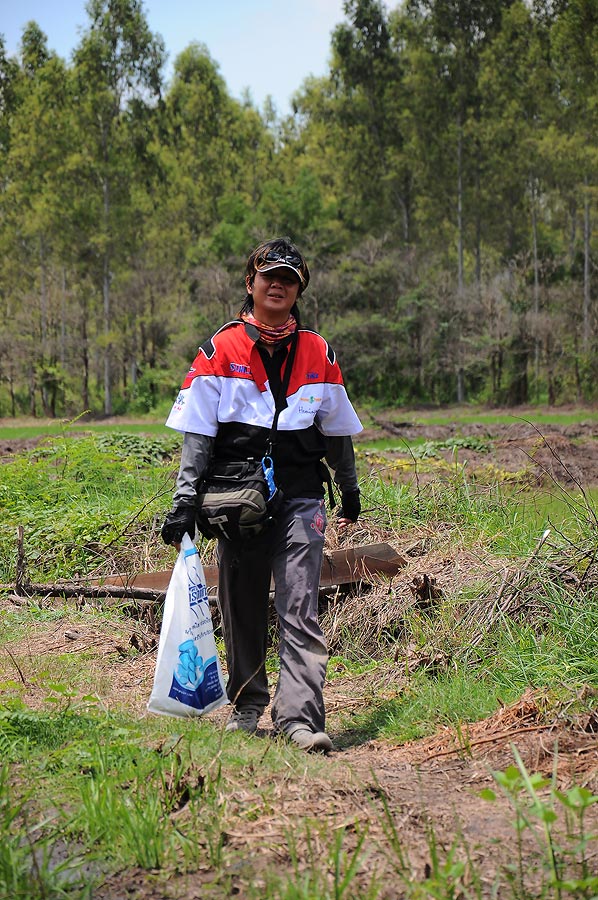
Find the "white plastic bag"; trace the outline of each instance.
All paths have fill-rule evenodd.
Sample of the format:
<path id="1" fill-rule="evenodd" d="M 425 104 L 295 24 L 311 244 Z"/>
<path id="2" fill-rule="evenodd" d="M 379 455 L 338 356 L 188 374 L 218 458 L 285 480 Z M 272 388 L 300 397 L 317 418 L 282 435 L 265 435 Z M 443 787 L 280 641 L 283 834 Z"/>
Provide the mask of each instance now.
<path id="1" fill-rule="evenodd" d="M 214 637 L 203 568 L 196 548 L 189 536 L 185 533 L 167 591 L 158 649 L 153 688 L 147 706 L 148 710 L 156 713 L 182 717 L 201 715 L 228 703 L 224 682 Z"/>

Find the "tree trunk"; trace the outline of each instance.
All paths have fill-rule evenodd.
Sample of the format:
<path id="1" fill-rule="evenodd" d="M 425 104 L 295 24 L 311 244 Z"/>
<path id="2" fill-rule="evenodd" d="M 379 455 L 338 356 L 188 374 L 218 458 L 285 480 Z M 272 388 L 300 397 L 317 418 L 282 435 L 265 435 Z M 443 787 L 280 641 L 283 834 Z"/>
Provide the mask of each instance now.
<path id="1" fill-rule="evenodd" d="M 457 147 L 457 219 L 458 241 L 458 290 L 459 296 L 462 296 L 464 287 L 464 250 L 463 227 L 463 184 L 462 161 L 462 137 L 461 126 L 459 122 L 459 133 Z"/>
<path id="2" fill-rule="evenodd" d="M 82 396 L 83 410 L 87 412 L 90 408 L 89 381 L 89 352 L 87 330 L 87 310 L 85 305 L 82 310 L 81 331 L 82 359 L 83 368 L 82 383 Z"/>
<path id="3" fill-rule="evenodd" d="M 41 343 L 40 354 L 41 358 L 40 389 L 43 412 L 47 416 L 51 416 L 50 404 L 45 375 L 45 367 L 48 357 L 48 303 L 46 270 L 45 249 L 43 239 L 44 238 L 40 237 L 39 245 L 40 255 L 40 317 Z"/>
<path id="4" fill-rule="evenodd" d="M 549 333 L 546 337 L 546 354 L 548 393 L 548 401 L 550 406 L 554 406 L 556 402 L 556 389 L 554 375 L 554 368 L 552 350 L 552 341 L 551 336 Z"/>
<path id="5" fill-rule="evenodd" d="M 64 367 L 66 359 L 66 333 L 67 329 L 66 324 L 66 311 L 68 307 L 67 296 L 67 282 L 66 269 L 63 265 L 62 272 L 61 307 L 60 324 L 60 344 L 59 357 L 61 366 Z"/>
<path id="6" fill-rule="evenodd" d="M 572 198 L 569 204 L 569 208 L 571 219 L 571 226 L 569 240 L 569 248 L 568 252 L 569 260 L 569 267 L 572 268 L 575 260 L 575 246 L 577 234 L 577 204 L 575 198 Z"/>
<path id="7" fill-rule="evenodd" d="M 590 216 L 590 203 L 588 179 L 585 175 L 584 180 L 584 270 L 583 293 L 583 321 L 582 344 L 584 354 L 588 353 L 590 344 L 590 267 L 591 263 L 590 254 L 591 229 Z"/>
<path id="8" fill-rule="evenodd" d="M 105 341 L 104 354 L 104 411 L 106 415 L 111 415 L 113 410 L 111 389 L 112 361 L 111 357 L 112 349 L 110 341 L 111 323 L 110 288 L 110 258 L 107 246 L 105 247 L 103 262 L 103 320 Z M 109 187 L 107 179 L 104 179 L 103 186 L 105 238 L 108 243 L 109 214 L 110 208 Z"/>
<path id="9" fill-rule="evenodd" d="M 482 236 L 481 203 L 480 170 L 480 159 L 479 144 L 478 142 L 476 153 L 476 159 L 475 182 L 476 194 L 475 231 L 475 276 L 478 293 L 481 291 L 482 271 L 482 255 L 481 248 Z"/>
<path id="10" fill-rule="evenodd" d="M 464 369 L 460 365 L 457 369 L 456 388 L 456 399 L 458 404 L 463 404 L 465 401 L 464 371 Z"/>
<path id="11" fill-rule="evenodd" d="M 9 373 L 9 385 L 11 405 L 11 414 L 12 418 L 16 418 L 16 399 L 14 387 L 14 375 L 13 371 L 12 364 Z"/>
<path id="12" fill-rule="evenodd" d="M 43 238 L 40 237 L 39 245 L 40 265 L 40 320 L 41 342 L 41 348 L 42 358 L 45 358 L 47 350 L 47 326 L 48 310 L 45 257 L 45 252 Z"/>
<path id="13" fill-rule="evenodd" d="M 534 179 L 530 177 L 532 205 L 532 238 L 533 260 L 533 301 L 534 323 L 534 375 L 535 397 L 537 403 L 539 400 L 539 381 L 540 359 L 540 343 L 538 331 L 539 325 L 539 268 L 538 251 L 537 228 L 536 192 Z"/>

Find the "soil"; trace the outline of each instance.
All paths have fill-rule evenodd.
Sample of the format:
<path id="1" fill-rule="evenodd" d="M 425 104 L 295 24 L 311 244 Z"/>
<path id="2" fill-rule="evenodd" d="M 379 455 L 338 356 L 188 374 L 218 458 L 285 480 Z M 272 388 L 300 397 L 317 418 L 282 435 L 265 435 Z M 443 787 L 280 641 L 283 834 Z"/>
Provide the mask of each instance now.
<path id="1" fill-rule="evenodd" d="M 295 869 L 288 852 L 289 834 L 295 835 L 301 877 L 309 877 L 310 860 L 325 863 L 329 850 L 323 833 L 341 835 L 347 860 L 365 834 L 362 861 L 350 888 L 366 890 L 375 875 L 379 882 L 381 900 L 407 896 L 406 882 L 426 879 L 449 882 L 448 868 L 437 869 L 435 847 L 441 862 L 451 857 L 466 864 L 461 889 L 429 896 L 454 896 L 509 897 L 518 895 L 517 880 L 521 876 L 530 895 L 538 895 L 547 877 L 541 821 L 522 831 L 519 853 L 513 806 L 498 789 L 492 774 L 514 764 L 514 746 L 528 769 L 555 778 L 560 791 L 579 784 L 598 796 L 598 712 L 576 715 L 566 709 L 549 712 L 541 692 L 529 690 L 513 705 L 502 707 L 490 718 L 455 729 L 442 727 L 431 737 L 399 746 L 388 740 L 365 740 L 347 724 L 347 712 L 367 714 L 373 697 L 397 697 L 406 685 L 405 664 L 401 658 L 395 665 L 362 676 L 331 677 L 325 689 L 329 731 L 337 749 L 320 760 L 317 771 L 298 766 L 272 785 L 272 777 L 253 772 L 247 781 L 227 782 L 224 859 L 229 882 L 225 892 L 208 869 L 188 875 L 171 875 L 166 884 L 156 874 L 135 870 L 118 873 L 93 895 L 100 900 L 168 900 L 220 900 L 227 896 L 259 896 L 261 877 L 273 871 L 291 877 Z M 133 716 L 144 717 L 155 665 L 155 638 L 140 621 L 83 625 L 79 616 L 32 628 L 26 639 L 0 658 L 2 677 L 22 681 L 20 694 L 31 707 L 43 708 L 46 692 L 36 686 L 26 662 L 85 650 L 90 661 L 90 676 L 107 708 L 122 708 L 123 698 Z M 523 420 L 510 425 L 442 427 L 401 424 L 380 417 L 361 439 L 385 436 L 442 440 L 455 435 L 480 437 L 490 442 L 490 453 L 460 447 L 458 457 L 473 473 L 490 463 L 505 473 L 525 473 L 530 480 L 553 480 L 565 486 L 598 485 L 597 425 L 551 426 L 541 433 Z M 473 567 L 474 560 L 436 560 L 426 557 L 426 541 L 412 553 L 424 571 Z M 0 442 L 0 460 L 35 445 L 35 439 Z M 274 738 L 267 710 L 256 737 L 237 739 L 263 741 L 264 756 Z M 223 728 L 229 712 L 226 708 L 209 715 L 213 728 Z M 587 811 L 587 831 L 598 830 L 598 803 Z M 390 453 L 374 463 L 384 467 L 409 454 Z M 14 609 L 18 598 L 0 598 L 0 610 Z M 496 791 L 494 803 L 479 796 L 484 788 Z M 265 808 L 261 789 L 267 786 L 272 802 Z M 589 852 L 594 873 L 598 872 L 596 848 Z M 401 849 L 391 850 L 393 826 Z M 561 826 L 555 826 L 557 837 L 567 840 Z M 416 476 L 425 480 L 425 466 Z M 16 672 L 14 660 L 24 660 Z M 455 461 L 448 450 L 445 462 Z"/>
<path id="2" fill-rule="evenodd" d="M 507 896 L 508 871 L 515 859 L 516 838 L 514 809 L 498 789 L 492 774 L 514 764 L 514 745 L 529 772 L 555 777 L 560 791 L 579 784 L 598 794 L 598 714 L 568 715 L 567 710 L 547 715 L 542 693 L 530 689 L 514 704 L 502 707 L 490 718 L 455 729 L 444 727 L 431 737 L 398 746 L 389 740 L 363 740 L 347 724 L 347 711 L 367 713 L 371 697 L 396 697 L 405 684 L 404 665 L 359 676 L 331 679 L 325 689 L 329 728 L 337 749 L 320 760 L 317 771 L 297 766 L 273 783 L 272 776 L 253 771 L 248 779 L 226 778 L 225 857 L 230 882 L 226 890 L 213 883 L 209 870 L 169 877 L 167 884 L 140 870 L 120 872 L 93 895 L 100 900 L 116 900 L 125 897 L 141 900 L 200 900 L 253 895 L 265 872 L 292 875 L 293 867 L 288 851 L 289 833 L 294 834 L 301 868 L 308 873 L 310 853 L 319 861 L 327 858 L 331 833 L 343 834 L 343 851 L 349 856 L 364 833 L 367 852 L 354 881 L 365 889 L 375 874 L 381 885 L 380 899 L 405 897 L 400 878 L 422 881 L 434 871 L 433 846 L 443 861 L 454 848 L 455 859 L 466 863 L 465 881 L 478 877 L 481 897 Z M 30 677 L 43 659 L 55 654 L 85 652 L 90 661 L 90 685 L 97 685 L 106 709 L 127 709 L 133 716 L 144 717 L 156 660 L 153 650 L 130 656 L 131 636 L 140 634 L 139 624 L 107 623 L 82 626 L 80 617 L 32 629 L 25 642 L 11 645 L 11 656 L 22 660 L 19 674 L 26 683 L 20 695 L 32 708 L 43 708 L 46 694 Z M 541 823 L 522 833 L 521 859 L 527 890 L 539 890 L 544 878 Z M 267 709 L 255 737 L 236 739 L 262 741 L 265 755 L 274 737 Z M 209 715 L 212 728 L 223 729 L 229 713 L 226 707 Z M 388 846 L 392 820 L 401 846 L 401 857 Z M 587 831 L 598 828 L 596 805 L 587 814 Z M 496 801 L 481 799 L 480 791 L 494 788 Z M 15 600 L 4 598 L 2 609 L 14 608 Z M 4 678 L 12 661 L 3 659 Z M 315 845 L 308 848 L 307 825 Z M 506 893 L 491 893 L 501 883 Z M 264 806 L 264 793 L 271 802 Z"/>
<path id="3" fill-rule="evenodd" d="M 507 481 L 509 476 L 535 484 L 553 481 L 568 487 L 598 485 L 598 423 L 589 421 L 572 424 L 554 424 L 538 426 L 531 424 L 532 412 L 520 409 L 510 424 L 461 423 L 453 425 L 412 424 L 407 422 L 397 422 L 383 416 L 376 417 L 374 426 L 366 428 L 359 438 L 357 445 L 383 437 L 398 441 L 454 442 L 456 447 L 436 451 L 435 455 L 453 467 L 457 463 L 466 466 L 467 472 L 482 477 L 502 473 Z M 438 467 L 426 471 L 426 460 L 413 460 L 406 448 L 383 452 L 384 458 L 410 460 L 413 465 L 409 471 L 411 479 L 415 468 L 419 481 L 438 477 Z M 475 449 L 476 443 L 485 444 L 485 449 Z M 472 448 L 466 445 L 468 438 L 472 440 Z"/>

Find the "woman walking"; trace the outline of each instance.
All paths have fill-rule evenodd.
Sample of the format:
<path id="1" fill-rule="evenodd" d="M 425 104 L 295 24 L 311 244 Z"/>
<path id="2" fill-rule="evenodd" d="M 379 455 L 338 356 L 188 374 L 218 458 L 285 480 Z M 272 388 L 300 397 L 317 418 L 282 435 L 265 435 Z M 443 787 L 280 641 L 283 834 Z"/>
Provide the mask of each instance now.
<path id="1" fill-rule="evenodd" d="M 318 333 L 301 328 L 299 301 L 311 278 L 305 258 L 288 239 L 273 239 L 258 246 L 247 259 L 245 278 L 247 294 L 238 319 L 221 327 L 199 350 L 166 423 L 185 434 L 172 511 L 167 516 L 161 533 L 166 543 L 178 543 L 185 532 L 195 536 L 196 489 L 210 463 L 262 459 L 267 450 L 278 399 L 280 409 L 272 452 L 275 480 L 283 498 L 273 527 L 250 539 L 218 540 L 219 591 L 228 673 L 227 693 L 234 708 L 226 729 L 255 733 L 259 719 L 271 699 L 265 669 L 270 585 L 273 579 L 275 608 L 278 615 L 280 671 L 271 710 L 275 730 L 303 749 L 328 752 L 333 744 L 326 733 L 323 691 L 328 656 L 326 644 L 318 622 L 318 593 L 326 524 L 324 484 L 329 476 L 324 459 L 332 469 L 342 497 L 337 525 L 342 529 L 358 519 L 360 504 L 352 437 L 363 428 L 348 398 L 334 352 Z M 286 396 L 279 398 L 281 385 L 286 386 Z"/>

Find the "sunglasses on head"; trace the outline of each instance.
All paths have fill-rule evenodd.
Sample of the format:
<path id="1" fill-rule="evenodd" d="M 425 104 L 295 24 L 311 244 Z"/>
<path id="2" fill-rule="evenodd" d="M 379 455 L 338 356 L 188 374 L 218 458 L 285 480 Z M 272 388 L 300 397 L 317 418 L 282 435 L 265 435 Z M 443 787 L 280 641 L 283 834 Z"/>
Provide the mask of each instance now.
<path id="1" fill-rule="evenodd" d="M 273 263 L 285 263 L 301 270 L 303 267 L 303 261 L 301 257 L 295 254 L 285 254 L 281 252 L 273 250 L 270 250 L 269 252 L 259 257 L 257 261 L 257 266 Z"/>

